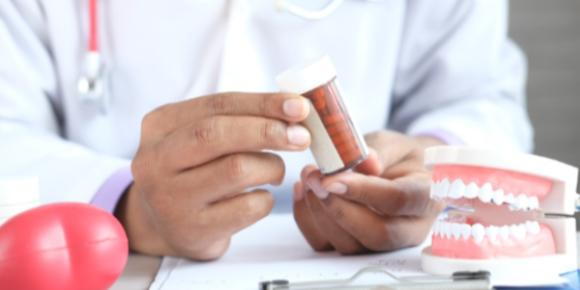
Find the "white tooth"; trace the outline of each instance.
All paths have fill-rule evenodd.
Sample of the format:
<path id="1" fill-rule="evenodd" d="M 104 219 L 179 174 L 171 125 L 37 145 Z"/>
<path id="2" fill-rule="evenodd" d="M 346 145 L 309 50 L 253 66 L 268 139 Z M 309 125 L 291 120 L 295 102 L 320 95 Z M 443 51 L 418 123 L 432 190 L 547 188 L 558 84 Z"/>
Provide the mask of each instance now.
<path id="1" fill-rule="evenodd" d="M 478 223 L 479 224 L 474 224 L 472 227 L 472 235 L 476 243 L 478 243 L 482 242 L 482 241 L 485 236 L 485 231 L 484 226 Z"/>
<path id="2" fill-rule="evenodd" d="M 499 228 L 499 233 L 502 239 L 505 240 L 509 239 L 510 230 L 509 226 L 503 226 Z"/>
<path id="3" fill-rule="evenodd" d="M 448 222 L 442 222 L 441 231 L 441 236 L 446 238 L 450 238 L 451 234 L 451 224 Z"/>
<path id="4" fill-rule="evenodd" d="M 438 194 L 439 198 L 443 198 L 446 197 L 447 194 L 443 180 L 442 179 L 439 183 L 438 190 Z"/>
<path id="5" fill-rule="evenodd" d="M 527 222 L 526 223 L 526 228 L 528 233 L 533 234 L 539 234 L 541 229 L 539 223 L 536 221 L 529 221 Z"/>
<path id="6" fill-rule="evenodd" d="M 512 236 L 510 237 L 517 238 L 517 225 L 511 225 L 509 226 L 510 236 Z"/>
<path id="7" fill-rule="evenodd" d="M 489 227 L 485 227 L 486 233 L 489 239 L 492 244 L 498 244 L 499 240 L 498 242 L 497 237 L 499 233 L 499 228 L 496 226 L 487 226 Z"/>
<path id="8" fill-rule="evenodd" d="M 522 223 L 518 225 L 518 233 L 521 237 L 522 235 L 522 239 L 526 239 L 525 238 L 527 235 L 527 228 L 525 223 Z"/>
<path id="9" fill-rule="evenodd" d="M 451 239 L 453 235 L 453 223 L 449 222 L 447 222 L 446 230 L 447 234 L 447 238 Z"/>
<path id="10" fill-rule="evenodd" d="M 444 223 L 445 223 L 444 221 L 440 221 L 439 224 L 439 228 L 438 233 L 439 231 L 439 236 L 442 237 L 444 236 L 444 232 L 443 227 L 444 229 Z"/>
<path id="11" fill-rule="evenodd" d="M 493 189 L 491 184 L 489 183 L 485 183 L 481 189 L 479 194 L 479 198 L 482 202 L 487 203 L 489 203 L 491 200 L 493 193 Z"/>
<path id="12" fill-rule="evenodd" d="M 539 207 L 539 202 L 538 198 L 534 196 L 534 197 L 529 198 L 529 208 L 532 209 L 538 209 Z"/>
<path id="13" fill-rule="evenodd" d="M 439 183 L 435 181 L 432 181 L 431 189 L 432 197 L 433 198 L 437 198 L 438 194 Z"/>
<path id="14" fill-rule="evenodd" d="M 433 189 L 433 197 L 435 198 L 439 198 L 439 192 L 440 186 L 440 182 L 435 182 L 434 180 Z"/>
<path id="15" fill-rule="evenodd" d="M 523 194 L 519 194 L 516 200 L 516 208 L 520 210 L 523 210 L 528 208 L 528 204 L 529 204 L 527 196 Z"/>
<path id="16" fill-rule="evenodd" d="M 450 185 L 450 183 L 448 179 L 446 177 L 443 181 L 442 179 L 439 190 L 439 195 L 442 199 L 443 198 L 447 197 L 449 191 Z"/>
<path id="17" fill-rule="evenodd" d="M 514 204 L 515 202 L 515 198 L 514 194 L 510 193 L 508 193 L 505 197 L 504 201 L 509 204 Z"/>
<path id="18" fill-rule="evenodd" d="M 454 239 L 455 238 L 457 241 L 461 236 L 461 224 L 457 223 L 452 223 L 451 228 L 451 233 Z"/>
<path id="19" fill-rule="evenodd" d="M 472 230 L 470 225 L 466 224 L 461 224 L 460 230 L 461 234 L 461 237 L 465 240 L 466 240 L 471 236 L 471 232 Z"/>
<path id="20" fill-rule="evenodd" d="M 436 221 L 435 223 L 434 230 L 434 234 L 440 236 L 441 236 L 441 223 L 440 221 Z"/>
<path id="21" fill-rule="evenodd" d="M 466 187 L 464 183 L 459 179 L 456 179 L 451 185 L 448 195 L 450 198 L 454 199 L 458 199 L 462 197 Z"/>
<path id="22" fill-rule="evenodd" d="M 443 237 L 443 223 L 445 222 L 441 221 L 439 222 L 438 231 L 438 235 L 441 237 Z"/>
<path id="23" fill-rule="evenodd" d="M 523 228 L 519 225 L 511 225 L 510 228 L 510 234 L 515 238 L 521 240 L 525 239 L 526 233 L 526 231 L 525 224 Z"/>
<path id="24" fill-rule="evenodd" d="M 479 187 L 473 182 L 471 182 L 467 187 L 465 191 L 464 196 L 467 198 L 472 199 L 477 197 L 479 192 Z"/>
<path id="25" fill-rule="evenodd" d="M 492 196 L 493 201 L 496 205 L 500 205 L 503 204 L 504 200 L 504 191 L 501 189 L 497 189 L 493 194 L 493 198 Z"/>

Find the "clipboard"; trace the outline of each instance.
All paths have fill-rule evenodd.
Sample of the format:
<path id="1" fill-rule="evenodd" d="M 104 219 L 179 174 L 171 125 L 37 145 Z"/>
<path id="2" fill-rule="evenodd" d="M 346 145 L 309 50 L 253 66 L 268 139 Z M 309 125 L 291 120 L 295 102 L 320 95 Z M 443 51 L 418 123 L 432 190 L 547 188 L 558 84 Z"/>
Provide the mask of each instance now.
<path id="1" fill-rule="evenodd" d="M 398 277 L 390 272 L 384 267 L 365 267 L 357 272 L 351 277 L 346 279 L 326 280 L 299 282 L 293 282 L 286 280 L 280 280 L 264 281 L 259 283 L 258 290 L 327 290 L 331 289 L 336 290 L 486 290 L 495 289 L 490 282 L 490 273 L 486 271 L 468 272 L 456 272 L 451 276 L 439 276 L 435 275 L 421 276 Z M 384 277 L 384 282 L 369 284 L 364 282 L 364 275 L 373 274 L 382 274 Z"/>

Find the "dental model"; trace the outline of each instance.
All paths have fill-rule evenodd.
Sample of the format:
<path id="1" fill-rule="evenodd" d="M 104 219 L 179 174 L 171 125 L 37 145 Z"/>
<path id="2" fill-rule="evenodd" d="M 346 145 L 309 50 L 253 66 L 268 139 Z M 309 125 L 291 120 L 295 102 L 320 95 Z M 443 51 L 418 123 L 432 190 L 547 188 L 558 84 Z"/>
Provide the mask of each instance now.
<path id="1" fill-rule="evenodd" d="M 559 274 L 577 270 L 577 252 L 575 218 L 541 218 L 530 213 L 536 211 L 552 212 L 573 215 L 575 210 L 578 169 L 552 159 L 521 153 L 446 146 L 427 149 L 425 156 L 425 165 L 433 171 L 431 191 L 432 198 L 443 200 L 451 206 L 472 209 L 474 213 L 467 215 L 444 215 L 434 224 L 431 246 L 423 250 L 422 266 L 425 271 L 434 274 L 449 275 L 456 271 L 471 271 L 486 270 L 491 273 L 492 283 L 499 285 L 521 286 L 557 283 Z"/>

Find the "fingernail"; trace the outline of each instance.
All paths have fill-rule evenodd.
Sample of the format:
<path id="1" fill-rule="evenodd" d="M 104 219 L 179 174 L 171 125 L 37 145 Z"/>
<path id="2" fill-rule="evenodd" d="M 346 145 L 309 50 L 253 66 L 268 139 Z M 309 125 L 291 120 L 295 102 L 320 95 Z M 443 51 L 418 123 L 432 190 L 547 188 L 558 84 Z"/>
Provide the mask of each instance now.
<path id="1" fill-rule="evenodd" d="M 330 184 L 325 188 L 328 192 L 336 194 L 344 194 L 346 193 L 348 188 L 347 187 L 345 184 L 339 182 L 335 182 Z"/>
<path id="2" fill-rule="evenodd" d="M 309 187 L 316 196 L 320 199 L 325 199 L 329 196 L 329 192 L 327 191 L 321 186 L 320 181 L 314 179 L 310 179 L 306 181 Z"/>
<path id="3" fill-rule="evenodd" d="M 294 145 L 298 145 L 300 146 L 308 144 L 310 141 L 310 135 L 309 131 L 305 128 L 301 126 L 297 125 L 292 125 L 287 128 L 287 134 L 288 142 Z"/>
<path id="4" fill-rule="evenodd" d="M 304 116 L 305 112 L 307 109 L 307 103 L 304 99 L 296 98 L 286 100 L 283 104 L 283 111 L 287 116 L 292 117 L 300 117 Z"/>
<path id="5" fill-rule="evenodd" d="M 315 189 L 314 188 L 312 189 L 314 193 L 318 198 L 322 200 L 326 199 L 329 195 L 329 192 L 321 188 Z"/>

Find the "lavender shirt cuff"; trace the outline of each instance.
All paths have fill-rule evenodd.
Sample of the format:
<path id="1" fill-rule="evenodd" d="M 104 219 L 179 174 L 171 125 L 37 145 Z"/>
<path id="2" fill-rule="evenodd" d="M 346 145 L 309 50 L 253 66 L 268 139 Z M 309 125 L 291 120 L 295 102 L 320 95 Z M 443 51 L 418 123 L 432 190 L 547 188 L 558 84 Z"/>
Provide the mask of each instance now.
<path id="1" fill-rule="evenodd" d="M 108 178 L 105 182 L 99 189 L 92 199 L 91 204 L 103 209 L 111 213 L 113 213 L 120 199 L 126 190 L 130 185 L 133 181 L 133 177 L 131 172 L 130 167 L 126 167 L 117 171 Z"/>
<path id="2" fill-rule="evenodd" d="M 432 137 L 440 140 L 443 142 L 448 145 L 464 145 L 465 143 L 460 139 L 456 136 L 452 134 L 447 131 L 439 129 L 434 129 L 434 130 L 423 132 L 415 136 L 419 136 Z"/>

